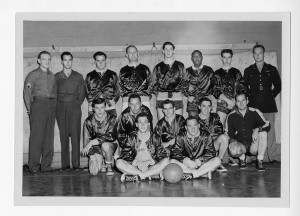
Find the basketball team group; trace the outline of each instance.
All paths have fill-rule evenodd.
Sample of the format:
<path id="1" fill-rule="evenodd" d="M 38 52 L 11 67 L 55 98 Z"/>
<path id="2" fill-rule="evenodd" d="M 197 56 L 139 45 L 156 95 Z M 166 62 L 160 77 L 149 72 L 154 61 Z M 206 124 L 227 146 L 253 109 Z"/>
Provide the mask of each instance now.
<path id="1" fill-rule="evenodd" d="M 164 180 L 163 169 L 171 163 L 180 166 L 183 171 L 181 179 L 212 178 L 212 172 L 227 172 L 226 166 L 237 166 L 237 169 L 247 169 L 250 158 L 258 171 L 265 171 L 263 160 L 275 163 L 276 143 L 274 125 L 277 109 L 275 98 L 281 91 L 281 79 L 277 69 L 264 61 L 265 48 L 261 45 L 255 45 L 252 50 L 255 63 L 246 68 L 243 75 L 238 69 L 231 66 L 233 51 L 229 49 L 221 50 L 220 57 L 223 63 L 222 67 L 215 71 L 210 67 L 202 63 L 203 58 L 202 51 L 194 50 L 191 54 L 192 66 L 187 68 L 183 63 L 175 59 L 175 44 L 166 41 L 162 47 L 164 60 L 156 65 L 152 71 L 145 65 L 139 62 L 137 46 L 129 45 L 124 53 L 129 62 L 117 73 L 107 68 L 107 56 L 103 51 L 93 54 L 95 69 L 84 77 L 72 69 L 73 55 L 69 52 L 62 52 L 61 57 L 62 70 L 55 74 L 50 71 L 51 55 L 48 51 L 41 51 L 37 57 L 38 68 L 29 73 L 25 78 L 23 96 L 30 123 L 29 154 L 29 170 L 31 175 L 37 175 L 41 172 L 53 172 L 52 165 L 54 150 L 54 127 L 56 119 L 59 130 L 61 146 L 61 170 L 80 170 L 80 157 L 88 157 L 88 170 L 91 175 L 97 175 L 100 171 L 112 176 L 118 170 L 122 173 L 120 181 Z M 88 115 L 82 127 L 81 122 L 82 113 L 81 106 L 86 97 L 88 104 Z M 149 104 L 153 95 L 156 99 L 156 113 L 151 113 Z M 122 113 L 117 117 L 116 104 L 120 99 L 122 103 Z M 187 108 L 188 118 L 183 118 L 183 107 Z M 153 115 L 157 115 L 158 122 L 153 126 Z M 228 165 L 223 162 L 224 154 L 228 155 Z M 80 149 L 81 134 L 83 134 L 83 148 Z M 213 111 L 213 100 L 217 105 Z M 69 148 L 71 139 L 71 153 Z"/>

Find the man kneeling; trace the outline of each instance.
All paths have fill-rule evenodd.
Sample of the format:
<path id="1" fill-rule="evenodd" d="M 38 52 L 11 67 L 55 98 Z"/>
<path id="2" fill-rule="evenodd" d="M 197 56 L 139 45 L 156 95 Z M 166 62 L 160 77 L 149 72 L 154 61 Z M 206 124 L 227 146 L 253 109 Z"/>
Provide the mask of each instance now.
<path id="1" fill-rule="evenodd" d="M 112 169 L 113 155 L 117 148 L 117 144 L 113 142 L 116 140 L 116 135 L 114 129 L 116 123 L 116 119 L 115 115 L 106 112 L 106 104 L 105 99 L 99 98 L 92 101 L 92 108 L 95 113 L 91 115 L 85 120 L 83 129 L 84 141 L 84 147 L 81 151 L 82 155 L 87 155 L 89 158 L 89 172 L 93 175 L 97 175 L 100 170 L 103 172 L 107 171 L 107 175 L 113 175 L 114 173 Z M 105 159 L 105 163 L 103 163 L 103 159 Z"/>
<path id="2" fill-rule="evenodd" d="M 210 135 L 207 131 L 200 131 L 200 125 L 195 116 L 191 116 L 186 119 L 186 127 L 185 125 L 187 131 L 179 133 L 176 140 L 175 144 L 171 151 L 171 163 L 175 163 L 179 165 L 183 170 L 183 179 L 187 180 L 188 179 L 197 178 L 202 176 L 211 179 L 211 172 L 215 170 L 220 166 L 221 162 L 221 158 L 216 156 L 216 152 L 213 141 Z"/>
<path id="3" fill-rule="evenodd" d="M 116 164 L 117 168 L 124 174 L 120 177 L 122 182 L 127 181 L 139 181 L 148 178 L 151 180 L 151 177 L 155 176 L 155 177 L 159 176 L 163 180 L 162 171 L 169 163 L 169 159 L 167 157 L 167 152 L 160 143 L 158 138 L 150 130 L 150 119 L 148 115 L 144 113 L 139 113 L 136 118 L 136 125 L 138 130 L 133 132 L 129 134 L 127 142 L 123 148 L 119 159 L 117 159 Z"/>

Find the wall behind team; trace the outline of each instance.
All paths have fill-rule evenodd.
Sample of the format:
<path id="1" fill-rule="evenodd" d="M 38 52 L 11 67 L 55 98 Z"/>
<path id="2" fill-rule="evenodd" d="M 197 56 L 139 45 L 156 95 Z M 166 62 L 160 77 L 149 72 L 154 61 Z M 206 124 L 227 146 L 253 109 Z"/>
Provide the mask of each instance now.
<path id="1" fill-rule="evenodd" d="M 74 57 L 73 64 L 73 70 L 77 71 L 82 74 L 85 79 L 86 74 L 95 69 L 93 57 L 88 58 L 76 57 L 76 53 L 72 53 Z M 251 50 L 246 52 L 242 52 L 234 53 L 232 62 L 232 66 L 238 68 L 241 72 L 243 74 L 245 68 L 254 63 Z M 23 162 L 28 163 L 29 139 L 30 130 L 29 123 L 29 119 L 26 110 L 25 105 L 23 105 Z M 146 65 L 150 68 L 151 72 L 156 64 L 163 60 L 163 57 L 160 51 L 154 52 L 139 52 L 139 62 Z M 121 57 L 110 58 L 108 53 L 107 68 L 112 70 L 119 74 L 120 69 L 128 63 L 128 61 L 125 57 L 119 58 Z M 60 141 L 58 128 L 56 123 L 55 127 L 54 144 L 54 153 L 53 167 L 60 166 Z M 203 60 L 203 64 L 210 66 L 214 71 L 218 69 L 223 65 L 219 55 L 204 55 Z M 280 93 L 276 99 L 278 110 L 275 122 L 276 141 L 279 145 L 281 142 L 281 120 L 280 122 L 281 112 Z M 28 73 L 38 67 L 37 62 L 37 57 L 33 58 L 24 58 L 23 65 L 23 81 Z M 62 70 L 60 55 L 60 53 L 52 53 L 51 70 L 54 74 Z M 192 63 L 190 54 L 183 53 L 175 53 L 175 59 L 183 62 L 186 67 L 190 67 Z M 273 65 L 277 68 L 277 57 L 276 52 L 265 52 L 265 62 Z M 157 123 L 155 104 L 155 97 L 152 97 L 151 102 L 151 109 L 154 119 L 154 125 Z M 82 105 L 82 124 L 87 116 L 87 102 L 86 99 Z M 121 111 L 121 98 L 117 104 L 117 114 L 119 115 Z M 184 117 L 187 117 L 186 108 L 184 106 Z M 183 104 L 186 105 L 186 97 Z M 84 163 L 87 159 L 82 159 Z M 82 147 L 82 138 L 81 140 L 81 149 Z M 214 107 L 215 109 L 215 102 Z"/>

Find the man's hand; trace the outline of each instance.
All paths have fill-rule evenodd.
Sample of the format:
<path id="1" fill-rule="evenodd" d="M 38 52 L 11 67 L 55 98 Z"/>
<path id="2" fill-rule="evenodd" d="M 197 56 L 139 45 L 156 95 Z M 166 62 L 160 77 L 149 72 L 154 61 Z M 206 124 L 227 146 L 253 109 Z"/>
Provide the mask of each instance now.
<path id="1" fill-rule="evenodd" d="M 196 161 L 194 161 L 189 158 L 185 158 L 183 161 L 183 164 L 189 169 L 193 170 L 197 168 L 197 166 L 195 162 Z"/>
<path id="2" fill-rule="evenodd" d="M 171 139 L 170 141 L 163 143 L 162 144 L 164 148 L 165 148 L 171 145 L 171 146 L 174 145 L 175 141 L 175 138 Z"/>
<path id="3" fill-rule="evenodd" d="M 189 98 L 188 96 L 188 101 L 190 102 L 194 102 L 193 101 L 195 97 L 194 96 L 190 96 Z"/>
<path id="4" fill-rule="evenodd" d="M 97 139 L 93 139 L 95 140 L 92 140 L 82 149 L 81 154 L 84 156 L 86 156 L 88 153 L 90 149 L 93 145 L 97 145 L 99 143 Z"/>
<path id="5" fill-rule="evenodd" d="M 149 166 L 151 165 L 151 161 L 149 160 L 141 162 L 140 161 L 137 165 L 138 169 L 142 171 L 143 172 L 147 171 Z"/>
<path id="6" fill-rule="evenodd" d="M 252 138 L 253 142 L 257 141 L 258 140 L 259 132 L 259 128 L 258 128 L 254 129 L 254 130 L 252 134 Z"/>
<path id="7" fill-rule="evenodd" d="M 231 109 L 235 106 L 235 100 L 234 99 L 230 99 L 223 94 L 221 94 L 219 98 L 219 99 L 223 100 L 228 104 L 228 108 Z"/>

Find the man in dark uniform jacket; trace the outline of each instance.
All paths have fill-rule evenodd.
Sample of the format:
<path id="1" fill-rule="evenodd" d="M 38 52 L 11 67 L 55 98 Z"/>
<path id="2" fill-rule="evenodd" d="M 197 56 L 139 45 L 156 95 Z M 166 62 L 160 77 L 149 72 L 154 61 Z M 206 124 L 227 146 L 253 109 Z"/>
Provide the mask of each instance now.
<path id="1" fill-rule="evenodd" d="M 196 116 L 191 116 L 186 119 L 186 131 L 178 134 L 175 144 L 171 151 L 171 163 L 177 163 L 183 170 L 184 174 L 182 179 L 188 179 L 197 178 L 203 176 L 207 177 L 211 180 L 211 172 L 221 165 L 221 159 L 216 156 L 216 152 L 211 135 L 206 131 L 200 130 L 200 125 Z"/>
<path id="2" fill-rule="evenodd" d="M 126 109 L 128 106 L 128 97 L 134 93 L 140 95 L 143 104 L 150 108 L 150 104 L 151 94 L 149 93 L 149 89 L 151 82 L 151 73 L 149 68 L 145 65 L 138 62 L 138 49 L 133 45 L 131 45 L 126 48 L 126 56 L 129 61 L 128 65 L 124 66 L 120 71 L 119 77 L 120 81 L 120 88 L 123 101 L 123 105 L 122 110 Z"/>
<path id="3" fill-rule="evenodd" d="M 267 153 L 270 161 L 273 162 L 275 157 L 276 151 L 276 146 L 275 127 L 274 129 L 275 121 L 275 113 L 278 112 L 275 100 L 276 96 L 281 92 L 281 79 L 279 74 L 277 68 L 271 65 L 264 62 L 264 56 L 265 50 L 264 46 L 260 45 L 253 46 L 253 56 L 256 64 L 251 65 L 245 69 L 244 74 L 244 80 L 250 107 L 257 108 L 263 113 L 265 118 L 269 121 L 271 125 L 271 129 L 268 134 L 268 138 Z"/>
<path id="4" fill-rule="evenodd" d="M 54 148 L 54 131 L 55 117 L 56 95 L 56 86 L 54 74 L 49 70 L 51 58 L 50 52 L 43 51 L 38 54 L 38 61 L 39 67 L 28 74 L 25 79 L 23 92 L 24 100 L 30 120 L 29 156 L 29 169 L 31 174 L 34 175 L 38 174 L 40 167 L 42 172 L 47 172 L 52 171 L 51 164 L 52 164 Z"/>
<path id="5" fill-rule="evenodd" d="M 192 52 L 191 59 L 194 65 L 186 69 L 187 76 L 186 80 L 187 84 L 186 89 L 186 95 L 188 96 L 187 107 L 187 111 L 190 117 L 191 116 L 198 116 L 199 114 L 198 103 L 200 99 L 204 97 L 208 97 L 213 93 L 214 81 L 213 76 L 214 78 L 214 72 L 212 68 L 206 65 L 202 64 L 203 57 L 202 53 L 198 50 L 196 50 Z"/>
<path id="6" fill-rule="evenodd" d="M 136 116 L 140 113 L 145 113 L 150 116 L 149 117 L 151 121 L 150 122 L 150 130 L 152 133 L 153 129 L 153 118 L 149 108 L 147 106 L 143 105 L 142 105 L 140 96 L 135 94 L 131 94 L 128 100 L 129 106 L 123 111 L 119 117 L 117 124 L 116 123 L 117 136 L 119 144 L 119 145 L 122 149 L 126 144 L 128 136 L 130 133 L 137 130 L 137 127 L 135 122 Z"/>
<path id="7" fill-rule="evenodd" d="M 117 74 L 113 71 L 106 68 L 106 61 L 107 57 L 105 53 L 101 52 L 96 52 L 93 56 L 95 63 L 95 70 L 87 74 L 85 82 L 86 82 L 86 95 L 88 102 L 88 109 L 89 115 L 93 114 L 93 110 L 91 105 L 93 100 L 99 98 L 104 98 L 106 101 L 106 111 L 117 116 L 116 109 L 116 104 L 119 99 L 120 95 L 119 84 L 119 80 Z"/>
<path id="8" fill-rule="evenodd" d="M 78 170 L 80 166 L 80 145 L 81 123 L 81 104 L 83 103 L 85 96 L 85 87 L 84 80 L 82 74 L 72 70 L 73 56 L 70 52 L 63 52 L 61 55 L 61 59 L 63 67 L 63 70 L 55 74 L 55 77 L 57 85 L 57 96 L 56 117 L 60 133 L 61 149 L 61 156 L 62 170 L 70 169 L 69 137 L 71 137 L 72 151 L 72 166 L 74 170 Z"/>

